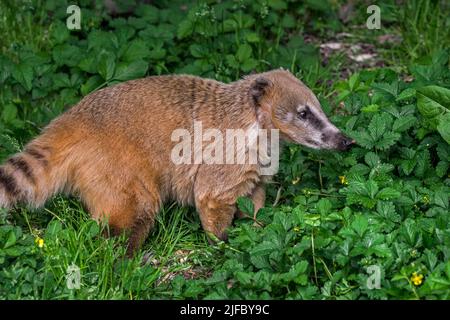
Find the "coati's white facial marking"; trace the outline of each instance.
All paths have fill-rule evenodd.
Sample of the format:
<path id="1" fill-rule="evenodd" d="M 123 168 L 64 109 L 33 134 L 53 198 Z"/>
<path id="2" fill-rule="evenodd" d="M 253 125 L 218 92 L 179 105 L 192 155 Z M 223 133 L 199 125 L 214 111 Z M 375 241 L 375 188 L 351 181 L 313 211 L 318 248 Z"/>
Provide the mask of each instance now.
<path id="1" fill-rule="evenodd" d="M 333 148 L 334 146 L 330 144 L 330 140 L 326 138 L 329 135 L 338 135 L 340 132 L 328 119 L 321 109 L 320 104 L 316 104 L 311 100 L 308 104 L 301 104 L 297 106 L 297 114 L 296 125 L 305 129 L 307 133 L 303 140 L 303 144 L 316 149 L 322 148 L 327 149 Z"/>
<path id="2" fill-rule="evenodd" d="M 291 122 L 294 118 L 294 114 L 292 112 L 288 112 L 285 119 L 286 122 Z"/>
<path id="3" fill-rule="evenodd" d="M 340 144 L 345 140 L 344 144 L 349 143 L 342 134 L 339 129 L 332 124 L 322 110 L 318 101 L 313 101 L 317 99 L 311 99 L 306 103 L 298 104 L 295 108 L 295 114 L 291 112 L 286 112 L 285 120 L 291 130 L 287 134 L 291 139 L 300 144 L 316 149 L 330 149 L 343 148 Z"/>

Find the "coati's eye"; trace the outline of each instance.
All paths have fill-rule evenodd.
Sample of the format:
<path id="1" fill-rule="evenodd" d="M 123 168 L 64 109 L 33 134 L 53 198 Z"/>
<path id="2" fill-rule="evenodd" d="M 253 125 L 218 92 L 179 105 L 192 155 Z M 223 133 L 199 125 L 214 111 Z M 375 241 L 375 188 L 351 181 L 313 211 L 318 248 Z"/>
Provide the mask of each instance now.
<path id="1" fill-rule="evenodd" d="M 307 111 L 303 110 L 303 111 L 298 112 L 298 117 L 302 119 L 306 119 L 307 115 Z"/>

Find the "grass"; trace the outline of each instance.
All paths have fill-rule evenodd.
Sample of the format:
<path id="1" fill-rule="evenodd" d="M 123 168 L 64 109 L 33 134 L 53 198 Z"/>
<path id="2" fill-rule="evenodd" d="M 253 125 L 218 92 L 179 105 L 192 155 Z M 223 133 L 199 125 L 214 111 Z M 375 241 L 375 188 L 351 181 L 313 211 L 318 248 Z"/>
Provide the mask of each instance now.
<path id="1" fill-rule="evenodd" d="M 158 215 L 155 227 L 139 253 L 132 259 L 125 259 L 126 237 L 104 237 L 108 227 L 94 223 L 77 199 L 58 196 L 36 212 L 21 206 L 9 213 L 0 210 L 0 299 L 181 299 L 186 298 L 269 299 L 448 299 L 450 292 L 450 233 L 448 197 L 450 152 L 445 129 L 436 125 L 445 118 L 448 107 L 445 97 L 450 86 L 448 57 L 442 49 L 450 48 L 448 4 L 444 1 L 415 0 L 398 7 L 393 1 L 382 1 L 382 30 L 369 30 L 364 27 L 367 16 L 364 5 L 356 5 L 353 19 L 345 25 L 338 18 L 337 10 L 343 2 L 294 3 L 281 1 L 267 3 L 246 1 L 213 3 L 174 1 L 155 1 L 152 6 L 144 6 L 132 14 L 110 17 L 96 4 L 80 1 L 84 15 L 81 32 L 66 32 L 64 25 L 66 3 L 51 1 L 1 2 L 0 7 L 0 33 L 4 35 L 0 59 L 0 158 L 4 159 L 18 150 L 53 118 L 96 88 L 133 78 L 162 73 L 189 73 L 231 82 L 248 73 L 282 66 L 289 69 L 318 94 L 324 110 L 337 125 L 361 144 L 350 153 L 319 152 L 287 144 L 282 155 L 280 172 L 269 186 L 266 207 L 257 214 L 264 227 L 256 229 L 248 219 L 237 220 L 230 230 L 230 242 L 209 246 L 194 209 L 167 203 Z M 355 61 L 350 57 L 352 46 L 370 44 L 385 68 Z M 382 290 L 370 290 L 366 288 L 367 268 L 376 265 L 383 269 Z M 74 264 L 80 268 L 82 284 L 80 289 L 71 290 L 66 285 L 68 267 Z M 325 56 L 319 53 L 319 45 L 328 41 L 341 43 L 346 49 Z M 427 118 L 420 110 L 440 105 L 441 114 Z M 386 34 L 403 38 L 400 42 L 379 43 L 378 37 Z M 418 286 L 411 280 L 414 272 L 425 277 Z M 108 77 L 100 65 L 107 65 L 114 73 Z M 240 198 L 238 204 L 246 209 L 252 205 Z M 439 86 L 438 95 L 423 86 Z M 341 32 L 351 33 L 351 37 L 340 37 Z M 402 81 L 407 76 L 414 81 Z"/>
<path id="2" fill-rule="evenodd" d="M 28 1 L 3 1 L 0 5 L 0 31 L 3 35 L 3 39 L 1 49 L 3 53 L 13 54 L 18 49 L 19 45 L 24 44 L 36 51 L 49 47 L 49 40 L 48 35 L 50 26 L 43 22 L 48 18 L 44 5 L 45 1 L 40 0 Z"/>

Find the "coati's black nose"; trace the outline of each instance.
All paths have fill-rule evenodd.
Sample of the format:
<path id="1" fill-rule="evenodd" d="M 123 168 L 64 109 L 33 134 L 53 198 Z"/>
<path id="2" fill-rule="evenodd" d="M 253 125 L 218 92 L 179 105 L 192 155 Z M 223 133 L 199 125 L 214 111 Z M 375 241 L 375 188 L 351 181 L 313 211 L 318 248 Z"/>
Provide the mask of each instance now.
<path id="1" fill-rule="evenodd" d="M 351 148 L 355 143 L 355 141 L 354 140 L 343 135 L 340 136 L 342 136 L 338 144 L 338 149 L 343 151 L 347 151 L 347 150 L 351 149 Z"/>

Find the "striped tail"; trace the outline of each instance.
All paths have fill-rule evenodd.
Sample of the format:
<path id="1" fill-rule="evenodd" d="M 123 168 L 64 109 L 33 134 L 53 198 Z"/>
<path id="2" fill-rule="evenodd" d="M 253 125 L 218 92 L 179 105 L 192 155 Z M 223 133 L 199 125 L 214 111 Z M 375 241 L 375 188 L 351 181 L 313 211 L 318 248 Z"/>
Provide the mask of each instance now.
<path id="1" fill-rule="evenodd" d="M 64 186 L 63 177 L 55 175 L 55 165 L 52 161 L 52 152 L 51 148 L 41 145 L 39 138 L 28 144 L 24 151 L 13 156 L 6 161 L 0 168 L 0 208 L 11 208 L 18 204 L 24 204 L 33 207 L 39 207 L 45 204 L 46 200 Z"/>

